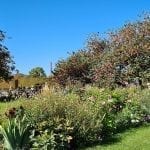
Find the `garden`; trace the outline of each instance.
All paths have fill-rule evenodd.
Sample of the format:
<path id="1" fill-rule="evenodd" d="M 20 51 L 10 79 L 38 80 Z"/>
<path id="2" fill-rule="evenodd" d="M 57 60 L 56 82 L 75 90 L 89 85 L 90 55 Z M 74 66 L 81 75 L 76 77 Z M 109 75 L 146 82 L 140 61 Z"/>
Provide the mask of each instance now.
<path id="1" fill-rule="evenodd" d="M 143 90 L 134 87 L 130 88 L 119 88 L 114 90 L 102 89 L 95 87 L 90 86 L 86 86 L 82 94 L 74 89 L 72 92 L 66 93 L 66 91 L 60 89 L 56 91 L 52 87 L 49 92 L 44 92 L 39 95 L 33 99 L 29 100 L 22 99 L 7 103 L 1 103 L 0 105 L 1 127 L 0 127 L 2 135 L 4 136 L 4 146 L 8 149 L 12 149 L 12 150 L 17 148 L 24 149 L 34 148 L 39 149 L 76 149 L 86 147 L 98 143 L 103 143 L 111 139 L 115 134 L 120 133 L 130 128 L 134 128 L 143 125 L 147 125 L 150 121 L 150 103 L 150 90 L 148 89 Z"/>
<path id="2" fill-rule="evenodd" d="M 142 140 L 144 134 L 148 138 L 142 143 L 146 142 L 140 147 L 143 149 L 148 150 L 148 141 L 150 137 L 145 133 L 149 132 L 150 114 L 150 90 L 149 86 L 150 78 L 150 44 L 149 40 L 150 30 L 150 17 L 147 15 L 142 19 L 132 23 L 125 24 L 122 28 L 117 31 L 109 33 L 109 37 L 107 40 L 99 38 L 99 36 L 95 34 L 91 36 L 88 40 L 86 48 L 72 53 L 66 60 L 61 60 L 57 63 L 55 68 L 52 72 L 52 75 L 45 80 L 45 78 L 39 77 L 41 81 L 46 80 L 49 88 L 41 90 L 41 92 L 29 98 L 23 97 L 8 101 L 0 101 L 0 149 L 13 150 L 26 150 L 31 149 L 36 150 L 65 150 L 88 149 L 110 149 L 123 149 L 116 144 L 111 148 L 110 142 L 111 143 L 115 144 L 115 138 L 121 139 L 121 135 L 124 135 L 124 141 L 131 144 L 129 140 L 134 138 L 136 139 L 132 142 L 136 144 Z M 0 68 L 0 80 L 10 80 L 11 69 L 13 69 L 13 62 L 11 68 L 10 66 L 11 61 L 7 58 L 9 54 L 2 45 L 0 48 L 0 55 L 4 54 L 6 63 L 0 62 L 3 65 L 10 64 L 4 67 Z M 127 135 L 133 130 L 137 136 L 131 133 L 131 137 Z M 126 147 L 126 149 L 131 149 L 131 145 L 130 147 Z M 122 146 L 127 144 L 122 142 Z M 26 80 L 31 79 L 27 76 Z M 4 68 L 8 68 L 7 72 Z"/>

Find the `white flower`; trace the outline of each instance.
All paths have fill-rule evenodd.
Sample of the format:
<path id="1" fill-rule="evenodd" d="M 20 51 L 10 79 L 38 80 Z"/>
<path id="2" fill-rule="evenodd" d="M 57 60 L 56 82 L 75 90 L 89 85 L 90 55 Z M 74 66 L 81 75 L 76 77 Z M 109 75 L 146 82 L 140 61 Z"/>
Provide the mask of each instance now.
<path id="1" fill-rule="evenodd" d="M 113 102 L 113 99 L 108 99 L 108 103 L 109 101 L 110 103 Z"/>
<path id="2" fill-rule="evenodd" d="M 137 121 L 133 119 L 132 118 L 131 122 L 134 123 Z"/>
<path id="3" fill-rule="evenodd" d="M 107 103 L 104 101 L 103 100 L 102 105 L 105 105 Z"/>

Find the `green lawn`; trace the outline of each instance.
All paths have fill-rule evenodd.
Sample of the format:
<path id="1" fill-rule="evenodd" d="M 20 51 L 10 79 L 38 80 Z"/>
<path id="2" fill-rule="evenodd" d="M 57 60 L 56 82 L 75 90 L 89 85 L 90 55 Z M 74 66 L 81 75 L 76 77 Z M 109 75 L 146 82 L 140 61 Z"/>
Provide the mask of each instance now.
<path id="1" fill-rule="evenodd" d="M 90 148 L 86 148 L 85 150 L 150 150 L 150 126 L 148 127 L 143 127 L 130 130 L 127 131 L 123 133 L 118 135 L 118 140 L 115 140 L 117 141 L 111 144 L 107 144 L 100 146 L 94 146 Z"/>

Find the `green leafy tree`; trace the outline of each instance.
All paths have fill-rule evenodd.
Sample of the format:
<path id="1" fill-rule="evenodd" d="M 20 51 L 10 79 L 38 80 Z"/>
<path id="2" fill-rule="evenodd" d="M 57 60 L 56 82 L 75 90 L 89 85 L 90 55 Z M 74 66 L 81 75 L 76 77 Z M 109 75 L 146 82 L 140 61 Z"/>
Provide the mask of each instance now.
<path id="1" fill-rule="evenodd" d="M 4 46 L 3 43 L 2 43 L 5 38 L 5 34 L 4 32 L 0 30 L 0 80 L 9 80 L 11 78 L 11 74 L 15 67 L 14 66 L 14 61 L 13 61 L 9 51 L 8 51 L 7 47 Z"/>
<path id="2" fill-rule="evenodd" d="M 46 74 L 43 68 L 41 67 L 36 67 L 30 70 L 32 71 L 29 71 L 29 75 L 33 77 L 46 77 Z"/>

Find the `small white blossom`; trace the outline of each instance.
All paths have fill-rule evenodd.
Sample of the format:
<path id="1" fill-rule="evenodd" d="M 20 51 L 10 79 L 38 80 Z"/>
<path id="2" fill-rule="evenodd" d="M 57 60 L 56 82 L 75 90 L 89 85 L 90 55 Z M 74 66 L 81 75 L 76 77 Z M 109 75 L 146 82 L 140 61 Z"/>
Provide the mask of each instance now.
<path id="1" fill-rule="evenodd" d="M 113 99 L 108 99 L 108 103 L 109 101 L 110 103 L 113 102 Z"/>
<path id="2" fill-rule="evenodd" d="M 105 105 L 107 103 L 104 101 L 103 100 L 102 105 Z"/>
<path id="3" fill-rule="evenodd" d="M 132 118 L 131 122 L 134 123 L 137 121 L 133 119 Z"/>

